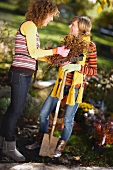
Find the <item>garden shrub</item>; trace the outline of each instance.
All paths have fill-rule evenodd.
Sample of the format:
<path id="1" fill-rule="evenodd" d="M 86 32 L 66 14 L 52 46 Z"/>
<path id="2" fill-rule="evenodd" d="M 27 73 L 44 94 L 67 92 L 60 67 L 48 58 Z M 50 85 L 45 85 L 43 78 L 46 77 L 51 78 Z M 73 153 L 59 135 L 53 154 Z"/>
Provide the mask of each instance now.
<path id="1" fill-rule="evenodd" d="M 24 117 L 28 120 L 32 120 L 36 122 L 39 118 L 39 115 L 40 103 L 38 99 L 34 98 L 28 94 L 25 105 L 24 110 L 22 117 Z M 10 103 L 10 98 L 3 98 L 1 99 L 0 100 L 0 114 L 5 114 L 6 111 Z"/>
<path id="2" fill-rule="evenodd" d="M 4 22 L 2 26 L 1 28 L 0 26 L 0 54 L 1 62 L 7 62 L 11 63 L 12 61 L 13 56 L 14 52 L 14 39 L 11 34 L 12 33 L 10 29 L 9 30 L 9 25 L 8 23 L 4 21 Z"/>
<path id="3" fill-rule="evenodd" d="M 31 120 L 36 122 L 37 120 L 38 122 L 39 116 L 40 103 L 39 100 L 35 98 L 28 94 L 27 97 L 24 109 L 24 111 L 23 118 L 24 116 L 27 120 Z"/>
<path id="4" fill-rule="evenodd" d="M 4 114 L 6 111 L 10 103 L 10 99 L 8 98 L 4 98 L 0 99 L 0 114 Z"/>
<path id="5" fill-rule="evenodd" d="M 107 71 L 109 70 L 101 70 L 99 74 L 98 73 L 98 77 L 93 77 L 88 80 L 88 84 L 84 92 L 84 94 L 83 101 L 86 102 L 90 103 L 90 101 L 92 101 L 91 105 L 92 104 L 96 107 L 98 103 L 99 102 L 100 102 L 104 101 L 106 108 L 107 106 L 107 111 L 109 112 L 113 112 L 113 96 L 112 98 L 113 90 L 113 70 Z"/>

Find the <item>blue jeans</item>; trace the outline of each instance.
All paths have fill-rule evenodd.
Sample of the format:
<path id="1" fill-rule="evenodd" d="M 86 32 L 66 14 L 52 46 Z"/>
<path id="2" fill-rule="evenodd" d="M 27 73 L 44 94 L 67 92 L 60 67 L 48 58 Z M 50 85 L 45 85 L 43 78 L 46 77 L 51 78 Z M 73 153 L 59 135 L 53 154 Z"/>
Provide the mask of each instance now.
<path id="1" fill-rule="evenodd" d="M 26 99 L 27 95 L 31 82 L 32 75 L 22 73 L 18 73 L 10 71 L 9 70 L 8 79 L 9 77 L 9 82 L 11 86 L 11 101 L 10 105 L 7 110 L 5 114 L 4 115 L 0 131 L 0 135 L 4 137 L 6 141 L 14 141 L 15 139 L 15 135 L 16 125 L 18 120 L 22 114 L 23 112 L 24 106 Z"/>
<path id="2" fill-rule="evenodd" d="M 40 130 L 38 130 L 42 133 L 48 133 L 49 119 L 49 114 L 53 111 L 57 104 L 58 98 L 51 97 L 50 95 L 49 95 L 41 109 L 40 114 Z M 74 106 L 66 105 L 66 108 L 64 120 L 64 127 L 61 135 L 61 139 L 65 141 L 69 141 L 68 140 L 71 135 L 74 123 L 74 118 L 79 105 L 80 104 L 76 103 L 75 104 Z M 65 86 L 64 91 L 64 95 L 67 95 L 69 91 L 69 86 Z M 76 88 L 75 91 L 75 99 L 77 98 L 78 92 L 78 88 Z"/>

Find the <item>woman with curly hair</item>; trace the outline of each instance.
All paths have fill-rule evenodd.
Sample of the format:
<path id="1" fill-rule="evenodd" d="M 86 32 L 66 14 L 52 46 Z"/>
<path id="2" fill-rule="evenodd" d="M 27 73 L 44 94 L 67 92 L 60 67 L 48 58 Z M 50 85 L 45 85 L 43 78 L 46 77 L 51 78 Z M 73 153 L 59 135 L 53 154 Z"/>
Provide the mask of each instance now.
<path id="1" fill-rule="evenodd" d="M 25 157 L 16 149 L 15 132 L 17 122 L 21 115 L 22 115 L 26 98 L 30 85 L 33 73 L 36 75 L 37 65 L 37 60 L 45 60 L 45 56 L 49 56 L 55 54 L 59 54 L 63 56 L 67 56 L 69 50 L 64 49 L 64 47 L 60 47 L 53 49 L 46 50 L 40 49 L 40 45 L 39 36 L 37 30 L 37 28 L 41 28 L 42 27 L 47 26 L 48 23 L 53 20 L 53 16 L 54 16 L 58 13 L 59 13 L 57 6 L 55 4 L 48 0 L 35 0 L 29 4 L 28 10 L 25 15 L 25 20 L 19 27 L 16 35 L 15 42 L 15 53 L 12 64 L 10 68 L 8 76 L 10 85 L 11 85 L 11 102 L 9 107 L 4 115 L 0 131 L 0 146 L 2 149 L 3 154 L 12 159 L 19 162 L 25 161 Z"/>

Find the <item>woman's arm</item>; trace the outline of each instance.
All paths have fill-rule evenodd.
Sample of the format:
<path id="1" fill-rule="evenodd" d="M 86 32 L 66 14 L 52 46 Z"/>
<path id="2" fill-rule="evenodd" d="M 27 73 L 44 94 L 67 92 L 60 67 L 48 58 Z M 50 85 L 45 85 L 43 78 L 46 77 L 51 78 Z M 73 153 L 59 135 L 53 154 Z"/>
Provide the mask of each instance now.
<path id="1" fill-rule="evenodd" d="M 21 33 L 26 36 L 27 44 L 29 52 L 31 57 L 37 59 L 40 57 L 44 57 L 47 56 L 52 55 L 58 51 L 55 51 L 55 49 L 53 50 L 54 49 L 45 50 L 38 48 L 37 49 L 36 42 L 36 38 L 37 28 L 33 22 L 32 21 L 28 21 L 24 23 L 23 23 L 21 27 Z"/>

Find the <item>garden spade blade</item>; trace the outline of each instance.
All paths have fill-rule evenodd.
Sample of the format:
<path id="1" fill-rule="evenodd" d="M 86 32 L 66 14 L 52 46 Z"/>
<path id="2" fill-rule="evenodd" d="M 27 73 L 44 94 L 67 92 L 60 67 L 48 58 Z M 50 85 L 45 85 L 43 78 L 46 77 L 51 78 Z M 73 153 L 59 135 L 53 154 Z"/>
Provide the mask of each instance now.
<path id="1" fill-rule="evenodd" d="M 48 134 L 44 134 L 41 146 L 40 150 L 39 155 L 44 156 L 48 156 L 49 152 L 49 135 Z"/>
<path id="2" fill-rule="evenodd" d="M 65 71 L 64 75 L 61 88 L 60 93 L 59 100 L 58 100 L 56 108 L 54 117 L 53 124 L 50 136 L 49 134 L 44 134 L 44 135 L 41 146 L 40 150 L 39 155 L 44 156 L 48 156 L 52 158 L 54 154 L 59 138 L 60 137 L 54 137 L 53 135 L 55 127 L 57 120 L 59 110 L 61 101 L 63 94 L 63 92 L 65 84 L 66 77 L 67 73 Z"/>
<path id="3" fill-rule="evenodd" d="M 50 140 L 50 136 L 48 134 L 44 134 L 43 141 L 42 139 L 42 144 L 40 150 L 39 155 L 43 156 L 47 156 L 52 158 L 54 154 L 56 148 L 59 138 L 60 137 L 56 137 L 52 136 Z"/>

